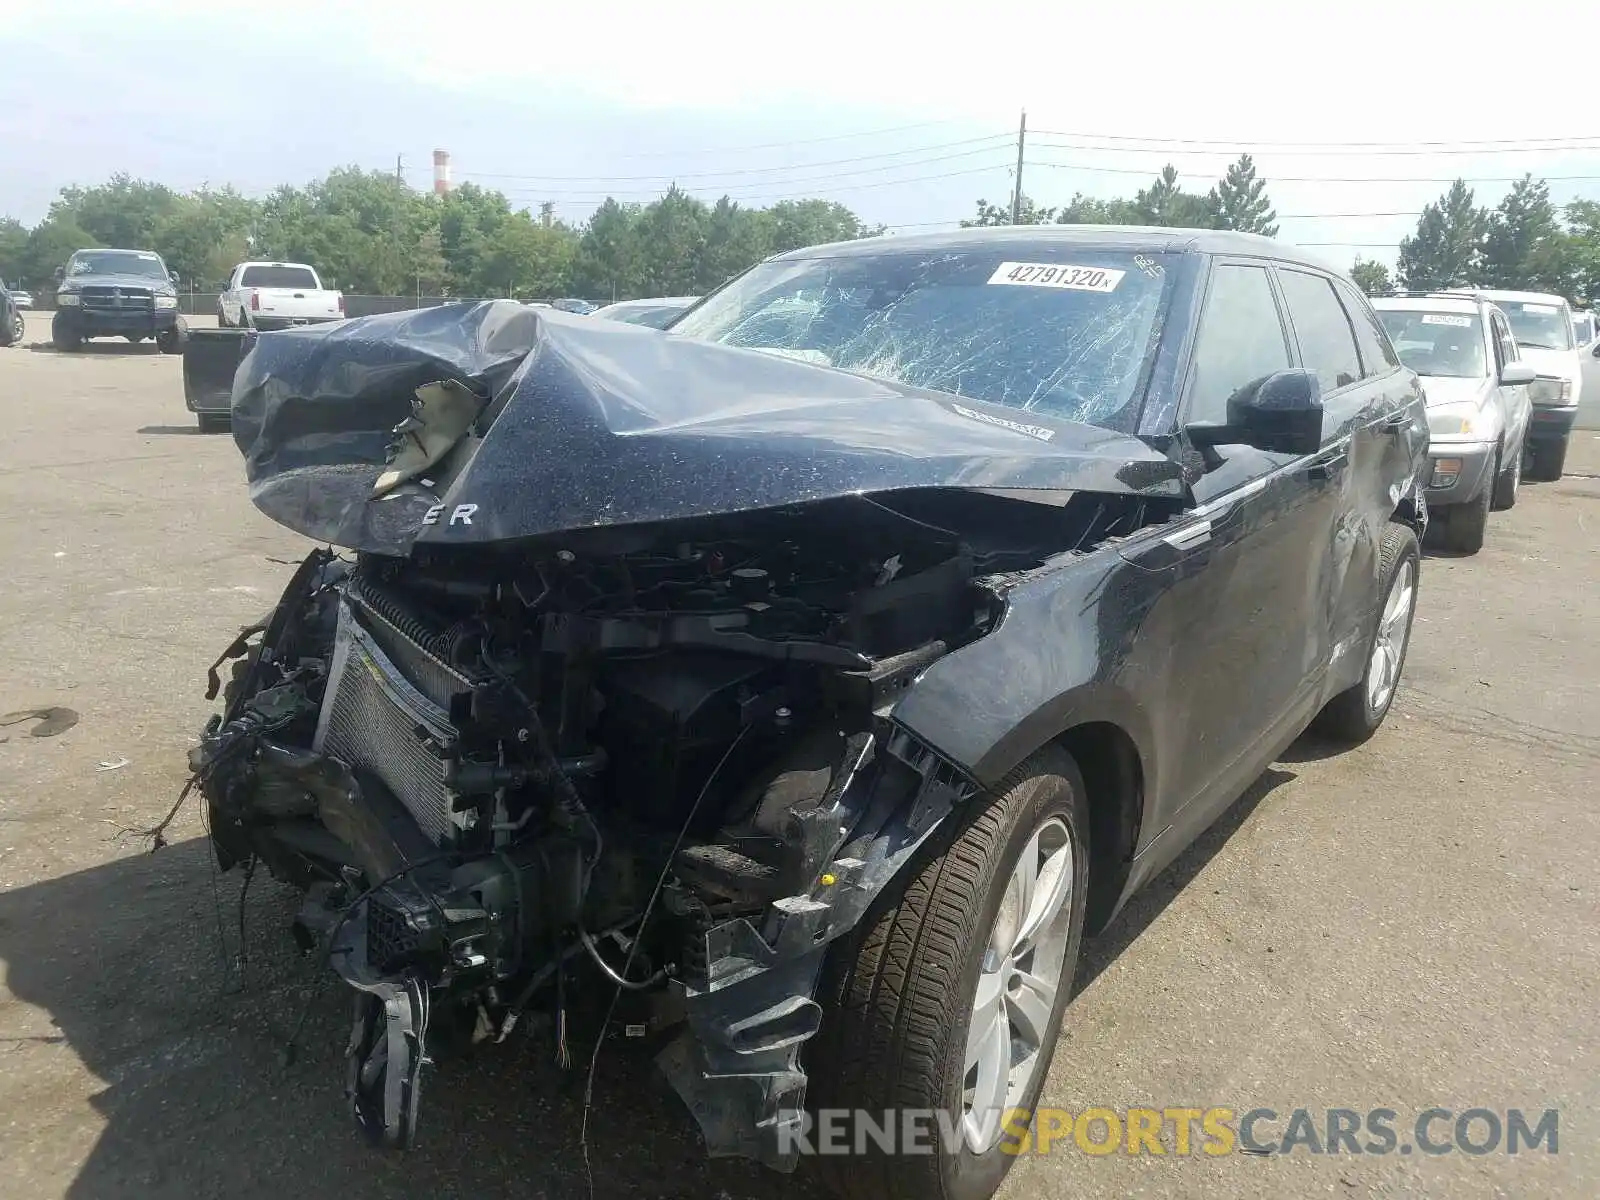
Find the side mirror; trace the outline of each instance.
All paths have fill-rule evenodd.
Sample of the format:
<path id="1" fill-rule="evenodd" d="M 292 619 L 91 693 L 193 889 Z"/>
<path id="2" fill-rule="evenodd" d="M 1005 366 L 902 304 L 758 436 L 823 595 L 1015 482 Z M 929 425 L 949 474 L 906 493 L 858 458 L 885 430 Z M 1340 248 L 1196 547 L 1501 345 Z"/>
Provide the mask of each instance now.
<path id="1" fill-rule="evenodd" d="M 1533 383 L 1536 377 L 1536 370 L 1531 364 L 1523 362 L 1513 362 L 1505 364 L 1500 373 L 1500 383 L 1505 386 L 1527 385 Z"/>
<path id="2" fill-rule="evenodd" d="M 1192 444 L 1201 448 L 1220 445 L 1240 444 L 1268 452 L 1301 455 L 1315 454 L 1322 446 L 1323 407 L 1316 372 L 1306 369 L 1290 369 L 1268 375 L 1242 388 L 1228 399 L 1226 425 L 1190 425 L 1186 431 Z"/>
<path id="3" fill-rule="evenodd" d="M 53 273 L 53 277 L 58 281 L 63 280 L 65 274 L 63 266 L 57 266 Z"/>
<path id="4" fill-rule="evenodd" d="M 1597 342 L 1591 352 L 1593 357 L 1600 358 L 1600 342 Z"/>
<path id="5" fill-rule="evenodd" d="M 175 271 L 169 271 L 168 276 L 171 283 L 175 286 L 180 285 L 180 275 Z"/>

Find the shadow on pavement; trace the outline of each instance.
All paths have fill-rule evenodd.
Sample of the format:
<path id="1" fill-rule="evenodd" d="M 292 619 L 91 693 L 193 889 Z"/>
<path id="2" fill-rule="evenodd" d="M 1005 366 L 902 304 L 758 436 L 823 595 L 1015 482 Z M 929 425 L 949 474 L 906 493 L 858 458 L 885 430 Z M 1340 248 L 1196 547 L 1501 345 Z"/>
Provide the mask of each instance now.
<path id="1" fill-rule="evenodd" d="M 178 436 L 197 435 L 203 432 L 210 434 L 209 430 L 201 431 L 196 423 L 178 426 L 170 425 L 149 425 L 138 428 L 136 432 L 141 435 L 173 435 Z"/>
<path id="2" fill-rule="evenodd" d="M 1132 898 L 1103 933 L 1086 939 L 1075 992 L 1080 991 L 1108 968 L 1143 933 L 1228 841 L 1272 791 L 1297 777 L 1294 773 L 1271 767 L 1170 865 Z"/>
<path id="3" fill-rule="evenodd" d="M 68 357 L 103 357 L 154 356 L 162 353 L 153 341 L 130 343 L 123 339 L 84 342 L 77 350 L 67 351 L 60 350 L 49 340 L 31 342 L 26 346 L 31 351 Z"/>

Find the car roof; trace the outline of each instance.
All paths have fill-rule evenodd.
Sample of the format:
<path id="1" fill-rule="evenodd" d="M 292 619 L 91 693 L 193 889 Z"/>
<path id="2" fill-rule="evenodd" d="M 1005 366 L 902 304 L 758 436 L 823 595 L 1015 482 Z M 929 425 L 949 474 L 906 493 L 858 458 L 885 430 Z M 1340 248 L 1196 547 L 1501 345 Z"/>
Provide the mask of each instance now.
<path id="1" fill-rule="evenodd" d="M 1477 314 L 1484 305 L 1492 303 L 1486 299 L 1442 295 L 1438 296 L 1411 296 L 1403 297 L 1387 296 L 1371 297 L 1373 308 L 1383 311 L 1426 311 Z"/>
<path id="2" fill-rule="evenodd" d="M 688 305 L 700 300 L 699 296 L 676 296 L 667 297 L 638 298 L 614 302 L 602 307 L 614 309 L 653 306 Z"/>
<path id="3" fill-rule="evenodd" d="M 803 248 L 775 256 L 773 261 L 860 257 L 891 253 L 932 253 L 982 247 L 1019 251 L 1034 250 L 1046 251 L 1077 247 L 1130 251 L 1177 252 L 1264 257 L 1342 274 L 1326 261 L 1295 246 L 1263 236 L 1232 231 L 1144 226 L 1095 225 L 1015 225 L 904 235 L 882 235 Z"/>
<path id="4" fill-rule="evenodd" d="M 1552 305 L 1569 306 L 1564 297 L 1554 294 L 1515 290 L 1485 289 L 1464 289 L 1493 301 L 1521 302 Z"/>

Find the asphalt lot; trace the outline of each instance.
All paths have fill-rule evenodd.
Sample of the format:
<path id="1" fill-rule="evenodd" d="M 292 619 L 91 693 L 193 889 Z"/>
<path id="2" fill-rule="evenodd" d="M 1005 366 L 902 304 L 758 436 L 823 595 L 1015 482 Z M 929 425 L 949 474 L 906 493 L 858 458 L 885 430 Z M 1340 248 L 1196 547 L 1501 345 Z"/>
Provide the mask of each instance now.
<path id="1" fill-rule="evenodd" d="M 82 719 L 59 737 L 32 738 L 23 723 L 0 734 L 0 1156 L 0 1197 L 547 1197 L 583 1195 L 581 1074 L 558 1071 L 543 1033 L 431 1073 L 424 1094 L 422 1148 L 402 1160 L 367 1151 L 347 1125 L 341 1094 L 347 999 L 297 963 L 283 930 L 293 899 L 263 876 L 241 904 L 239 876 L 212 876 L 197 807 L 184 811 L 159 854 L 118 832 L 159 821 L 180 789 L 190 737 L 208 716 L 204 670 L 233 634 L 274 599 L 306 545 L 250 508 L 232 439 L 198 434 L 182 403 L 178 360 L 108 341 L 77 357 L 37 348 L 0 351 L 0 395 L 9 423 L 1 448 L 0 712 L 65 705 Z M 1388 726 L 1366 747 L 1341 756 L 1302 742 L 1094 943 L 1044 1097 L 1055 1105 L 1397 1109 L 1404 1121 L 1425 1107 L 1561 1110 L 1558 1155 L 1090 1157 L 1069 1146 L 1017 1165 L 1003 1197 L 1590 1196 L 1600 1194 L 1600 645 L 1600 435 L 1580 433 L 1562 483 L 1526 486 L 1517 509 L 1493 516 L 1486 550 L 1471 560 L 1430 555 L 1405 683 Z M 596 1196 L 724 1200 L 814 1199 L 812 1184 L 702 1157 L 692 1123 L 644 1059 L 618 1043 L 602 1055 L 588 1137 Z M 309 996 L 309 1016 L 292 1063 L 282 1049 Z M 48 323 L 33 314 L 29 337 L 43 341 Z"/>

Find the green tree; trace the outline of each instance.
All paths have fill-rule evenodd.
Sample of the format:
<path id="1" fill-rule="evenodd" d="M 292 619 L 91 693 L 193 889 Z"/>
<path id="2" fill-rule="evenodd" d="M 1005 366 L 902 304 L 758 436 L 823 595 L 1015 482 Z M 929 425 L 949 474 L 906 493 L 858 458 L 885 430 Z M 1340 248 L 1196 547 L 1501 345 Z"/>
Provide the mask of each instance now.
<path id="1" fill-rule="evenodd" d="M 1070 201 L 1059 209 L 1056 222 L 1063 224 L 1134 225 L 1143 223 L 1144 215 L 1136 202 L 1122 198 L 1100 199 L 1086 196 L 1081 192 L 1075 194 Z"/>
<path id="2" fill-rule="evenodd" d="M 448 265 L 450 281 L 461 294 L 483 294 L 487 258 L 493 251 L 502 229 L 513 215 L 510 205 L 504 194 L 482 188 L 469 182 L 454 189 L 436 204 L 435 222 L 443 255 Z"/>
<path id="3" fill-rule="evenodd" d="M 961 220 L 960 225 L 965 228 L 1007 226 L 1012 224 L 1012 206 L 1008 201 L 1005 205 L 993 204 L 981 198 L 977 203 L 977 213 L 974 218 Z M 1021 225 L 1032 225 L 1049 223 L 1055 219 L 1056 209 L 1038 206 L 1030 197 L 1024 195 L 1019 206 L 1019 218 L 1015 223 Z"/>
<path id="4" fill-rule="evenodd" d="M 1421 290 L 1473 283 L 1479 277 L 1483 243 L 1489 222 L 1488 214 L 1474 203 L 1474 193 L 1458 178 L 1439 200 L 1426 206 L 1419 220 L 1415 234 L 1400 242 L 1397 268 L 1399 277 L 1406 289 Z"/>
<path id="5" fill-rule="evenodd" d="M 443 251 L 440 230 L 430 225 L 420 235 L 414 252 L 412 269 L 416 282 L 417 295 L 438 295 L 451 294 L 451 269 Z"/>
<path id="6" fill-rule="evenodd" d="M 645 206 L 638 224 L 639 253 L 642 287 L 651 295 L 679 295 L 691 291 L 697 284 L 697 265 L 703 256 L 710 214 L 704 203 L 673 185 L 663 197 Z"/>
<path id="7" fill-rule="evenodd" d="M 821 199 L 780 201 L 764 210 L 770 225 L 770 253 L 781 253 L 805 247 L 855 239 L 881 232 L 881 227 L 871 230 L 863 224 L 855 213 L 843 204 Z"/>
<path id="8" fill-rule="evenodd" d="M 770 252 L 772 224 L 764 212 L 743 208 L 725 195 L 711 209 L 707 218 L 702 254 L 696 268 L 696 293 L 706 292 L 765 258 Z"/>
<path id="9" fill-rule="evenodd" d="M 22 278 L 25 268 L 29 236 L 27 228 L 19 221 L 13 218 L 0 218 L 0 281 L 15 283 Z"/>
<path id="10" fill-rule="evenodd" d="M 1209 194 L 1208 203 L 1214 223 L 1217 228 L 1275 237 L 1278 232 L 1275 213 L 1267 197 L 1265 180 L 1258 176 L 1251 156 L 1244 152 L 1237 161 L 1229 166 L 1224 176 Z"/>
<path id="11" fill-rule="evenodd" d="M 66 213 L 58 213 L 49 217 L 30 231 L 22 272 L 24 281 L 36 288 L 43 289 L 53 285 L 55 271 L 64 266 L 71 254 L 78 249 L 95 247 L 102 244 L 79 225 Z"/>
<path id="12" fill-rule="evenodd" d="M 526 298 L 554 298 L 567 293 L 578 242 L 571 230 L 563 226 L 546 227 L 536 222 L 527 212 L 519 211 L 511 215 L 496 232 L 483 259 L 475 292 L 480 295 L 508 295 Z"/>
<path id="13" fill-rule="evenodd" d="M 1210 197 L 1185 193 L 1179 185 L 1176 168 L 1169 163 L 1161 172 L 1151 186 L 1138 192 L 1134 201 L 1143 223 L 1158 226 L 1190 228 L 1212 228 L 1215 223 L 1215 212 Z"/>
<path id="14" fill-rule="evenodd" d="M 184 197 L 164 185 L 136 179 L 125 173 L 117 173 L 108 183 L 88 188 L 74 186 L 63 189 L 48 211 L 51 218 L 71 219 L 101 245 L 134 249 L 155 249 L 158 231 L 182 209 Z"/>
<path id="15" fill-rule="evenodd" d="M 250 237 L 256 221 L 258 206 L 231 188 L 217 190 L 203 189 L 181 198 L 180 204 L 158 226 L 153 236 L 153 247 L 161 253 L 169 266 L 185 280 L 203 289 L 221 284 L 236 263 L 250 257 Z"/>
<path id="16" fill-rule="evenodd" d="M 1568 288 L 1562 294 L 1593 303 L 1600 302 L 1600 202 L 1582 200 L 1569 203 L 1563 210 L 1566 232 L 1565 240 Z"/>
<path id="17" fill-rule="evenodd" d="M 1479 278 L 1485 285 L 1502 288 L 1544 290 L 1563 274 L 1563 234 L 1545 182 L 1526 174 L 1511 189 L 1489 217 L 1483 243 Z"/>
<path id="18" fill-rule="evenodd" d="M 642 270 L 639 229 L 641 209 L 638 204 L 624 204 L 608 197 L 590 218 L 582 231 L 575 270 L 576 290 L 588 298 L 609 301 L 638 297 Z"/>
<path id="19" fill-rule="evenodd" d="M 1351 278 L 1362 291 L 1369 296 L 1387 295 L 1394 291 L 1394 284 L 1387 266 L 1381 262 L 1358 257 L 1353 264 L 1350 271 Z"/>

